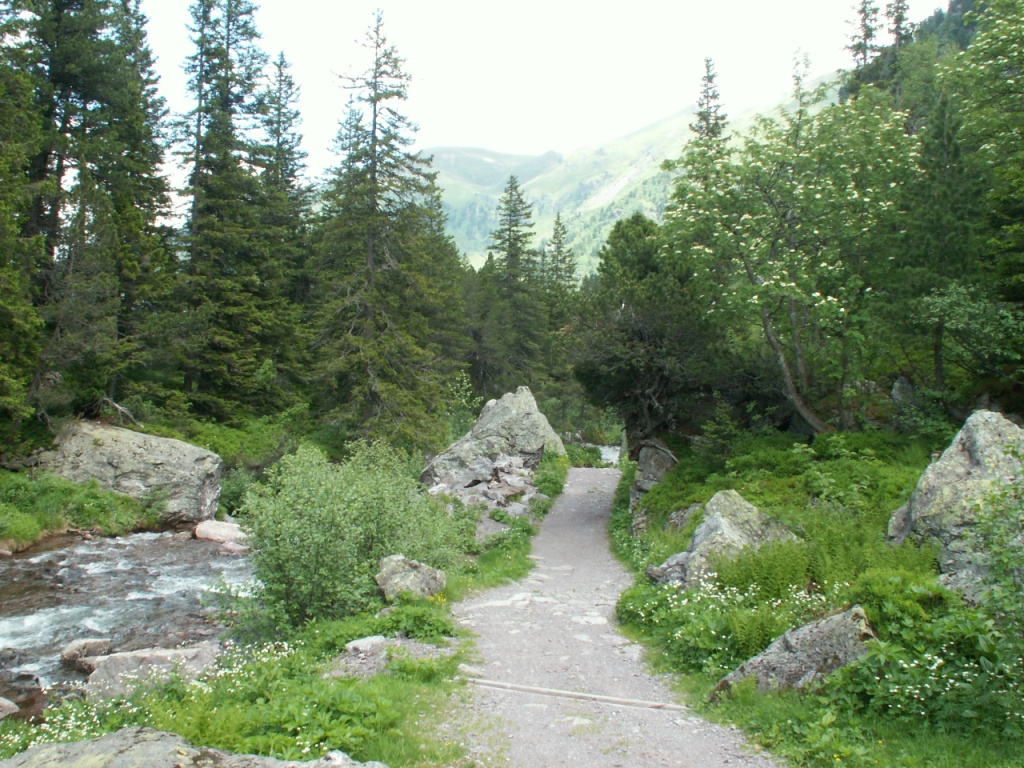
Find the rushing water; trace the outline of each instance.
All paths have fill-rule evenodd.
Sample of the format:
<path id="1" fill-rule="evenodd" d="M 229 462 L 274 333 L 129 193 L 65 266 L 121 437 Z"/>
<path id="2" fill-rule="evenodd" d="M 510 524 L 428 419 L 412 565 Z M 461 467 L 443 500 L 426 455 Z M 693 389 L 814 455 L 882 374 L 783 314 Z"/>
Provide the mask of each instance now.
<path id="1" fill-rule="evenodd" d="M 215 543 L 190 539 L 186 533 L 139 533 L 119 538 L 86 540 L 70 536 L 53 539 L 36 548 L 0 562 L 0 647 L 4 667 L 35 673 L 49 683 L 67 678 L 59 664 L 60 651 L 71 641 L 83 637 L 106 637 L 112 640 L 112 651 L 133 650 L 146 647 L 169 646 L 216 632 L 201 598 L 216 583 L 238 584 L 249 577 L 247 558 L 227 554 Z"/>
<path id="2" fill-rule="evenodd" d="M 617 467 L 620 458 L 621 450 L 620 446 L 600 446 L 602 461 L 610 464 Z"/>

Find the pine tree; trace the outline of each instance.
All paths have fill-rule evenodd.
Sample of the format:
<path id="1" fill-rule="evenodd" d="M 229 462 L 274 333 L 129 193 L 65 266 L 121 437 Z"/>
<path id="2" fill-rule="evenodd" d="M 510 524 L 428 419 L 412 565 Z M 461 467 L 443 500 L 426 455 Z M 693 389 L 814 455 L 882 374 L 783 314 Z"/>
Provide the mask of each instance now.
<path id="1" fill-rule="evenodd" d="M 0 425 L 0 445 L 12 436 L 14 425 L 30 414 L 29 393 L 42 339 L 42 324 L 31 291 L 31 279 L 35 265 L 44 257 L 42 237 L 23 237 L 21 229 L 28 210 L 25 200 L 30 199 L 27 174 L 30 158 L 40 138 L 41 123 L 35 111 L 32 79 L 11 61 L 7 44 L 0 46 L 0 102 L 6 106 L 0 112 Z M 0 19 L 0 34 L 6 44 L 8 37 L 20 35 L 23 27 L 17 20 Z"/>
<path id="2" fill-rule="evenodd" d="M 886 5 L 885 14 L 890 26 L 888 30 L 893 37 L 893 46 L 898 49 L 903 47 L 913 41 L 913 26 L 909 20 L 908 0 L 892 0 Z"/>
<path id="3" fill-rule="evenodd" d="M 532 205 L 526 202 L 516 176 L 511 175 L 499 200 L 497 212 L 498 226 L 492 231 L 489 252 L 494 255 L 497 268 L 501 273 L 509 291 L 516 284 L 524 281 L 534 274 L 536 265 L 536 256 L 531 246 L 533 222 L 532 217 Z"/>
<path id="4" fill-rule="evenodd" d="M 25 236 L 40 236 L 45 244 L 34 270 L 35 301 L 47 325 L 47 342 L 41 352 L 32 389 L 33 397 L 45 410 L 50 407 L 89 411 L 117 395 L 117 385 L 137 359 L 140 306 L 151 303 L 165 253 L 158 220 L 167 207 L 166 185 L 159 171 L 162 160 L 160 125 L 163 113 L 144 29 L 145 21 L 136 2 L 103 0 L 14 2 L 24 29 L 12 49 L 12 61 L 32 78 L 42 135 L 26 175 L 36 193 L 21 229 Z"/>
<path id="5" fill-rule="evenodd" d="M 689 126 L 699 139 L 706 140 L 723 139 L 727 122 L 727 115 L 722 111 L 720 95 L 716 82 L 717 75 L 712 58 L 704 58 L 705 70 L 702 79 L 697 104 L 696 121 Z"/>
<path id="6" fill-rule="evenodd" d="M 192 6 L 194 52 L 189 58 L 190 89 L 196 106 L 187 116 L 190 211 L 185 234 L 188 255 L 181 287 L 183 327 L 179 332 L 177 354 L 187 396 L 198 413 L 222 419 L 230 418 L 238 407 L 258 412 L 280 407 L 288 402 L 278 374 L 279 356 L 295 346 L 295 318 L 286 296 L 288 269 L 274 250 L 275 238 L 266 231 L 267 190 L 255 170 L 260 158 L 260 147 L 253 134 L 259 122 L 261 75 L 266 58 L 258 46 L 259 35 L 254 23 L 255 5 L 247 0 L 196 0 Z"/>
<path id="7" fill-rule="evenodd" d="M 854 8 L 856 17 L 852 24 L 854 31 L 850 38 L 850 44 L 846 47 L 852 54 L 855 66 L 859 68 L 865 67 L 872 59 L 879 50 L 877 42 L 879 9 L 873 0 L 860 0 Z"/>
<path id="8" fill-rule="evenodd" d="M 457 250 L 445 234 L 439 192 L 428 159 L 410 151 L 414 127 L 397 109 L 406 98 L 409 79 L 400 56 L 384 35 L 382 15 L 378 12 L 364 44 L 373 60 L 364 74 L 344 79 L 353 96 L 336 142 L 342 157 L 324 191 L 317 237 L 317 318 L 314 351 L 318 358 L 321 408 L 347 435 L 383 436 L 412 445 L 435 448 L 443 436 L 435 405 L 442 400 L 445 376 L 455 370 L 460 347 L 444 348 L 461 319 L 460 272 Z"/>

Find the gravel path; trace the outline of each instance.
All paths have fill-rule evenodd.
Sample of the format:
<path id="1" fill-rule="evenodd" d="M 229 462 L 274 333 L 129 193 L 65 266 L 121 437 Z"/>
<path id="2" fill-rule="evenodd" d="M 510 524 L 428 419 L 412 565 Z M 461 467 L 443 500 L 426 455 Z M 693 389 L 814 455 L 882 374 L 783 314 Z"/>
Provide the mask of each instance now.
<path id="1" fill-rule="evenodd" d="M 615 631 L 614 608 L 618 596 L 632 581 L 609 551 L 606 524 L 619 472 L 609 469 L 572 469 L 563 492 L 534 540 L 535 569 L 522 581 L 487 591 L 454 607 L 458 621 L 477 635 L 479 658 L 471 675 L 482 680 L 517 686 L 512 690 L 471 683 L 467 708 L 455 715 L 477 765 L 531 768 L 566 766 L 645 768 L 654 766 L 776 768 L 781 764 L 751 750 L 738 731 L 707 723 L 676 703 L 663 678 L 650 674 L 641 660 L 642 650 Z M 525 691 L 521 688 L 537 688 L 614 698 L 614 702 Z M 671 704 L 671 710 L 625 704 L 619 700 Z"/>

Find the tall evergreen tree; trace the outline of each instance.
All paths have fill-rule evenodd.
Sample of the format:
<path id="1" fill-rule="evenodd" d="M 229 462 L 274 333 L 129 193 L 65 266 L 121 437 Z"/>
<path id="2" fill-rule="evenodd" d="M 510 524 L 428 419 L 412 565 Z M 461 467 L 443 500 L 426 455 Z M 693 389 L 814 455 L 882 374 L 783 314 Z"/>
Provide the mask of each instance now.
<path id="1" fill-rule="evenodd" d="M 852 24 L 854 31 L 850 37 L 850 42 L 847 48 L 852 54 L 855 66 L 859 68 L 866 67 L 880 49 L 877 42 L 878 32 L 879 6 L 872 0 L 860 0 L 854 7 L 856 17 Z"/>
<path id="2" fill-rule="evenodd" d="M 180 288 L 184 322 L 177 349 L 186 395 L 198 413 L 224 419 L 231 418 L 237 408 L 260 411 L 282 406 L 284 396 L 277 373 L 281 350 L 294 348 L 296 327 L 286 294 L 288 269 L 274 250 L 275 238 L 267 236 L 265 213 L 268 195 L 255 169 L 261 156 L 255 134 L 261 107 L 259 96 L 262 68 L 267 59 L 259 48 L 254 18 L 256 6 L 248 0 L 196 0 L 191 7 L 194 50 L 187 64 L 194 107 L 187 117 L 190 212 L 186 228 L 187 259 Z"/>
<path id="3" fill-rule="evenodd" d="M 30 414 L 29 393 L 42 339 L 42 323 L 32 297 L 31 282 L 34 267 L 44 258 L 42 236 L 26 237 L 22 234 L 25 219 L 29 213 L 27 202 L 31 197 L 27 175 L 30 160 L 40 139 L 41 123 L 35 109 L 32 80 L 9 56 L 8 37 L 22 35 L 23 26 L 18 19 L 1 18 L 0 33 L 4 43 L 0 48 L 0 100 L 5 106 L 0 112 L 0 425 L 0 445 L 11 436 L 13 425 Z"/>
<path id="4" fill-rule="evenodd" d="M 910 22 L 908 0 L 890 0 L 885 7 L 885 15 L 889 25 L 888 30 L 892 36 L 894 48 L 900 49 L 913 41 L 913 26 Z"/>
<path id="5" fill-rule="evenodd" d="M 722 139 L 727 123 L 727 116 L 722 110 L 720 94 L 716 82 L 717 76 L 712 59 L 709 57 L 704 60 L 705 67 L 701 82 L 697 105 L 696 121 L 689 126 L 699 139 Z"/>
<path id="6" fill-rule="evenodd" d="M 91 410 L 117 394 L 117 385 L 137 358 L 140 313 L 143 302 L 151 302 L 165 252 L 158 220 L 167 206 L 166 185 L 159 171 L 162 160 L 160 127 L 163 111 L 145 35 L 145 21 L 136 2 L 105 0 L 13 2 L 24 29 L 13 46 L 12 60 L 32 77 L 42 134 L 26 175 L 35 193 L 22 227 L 24 235 L 42 237 L 45 246 L 34 272 L 35 300 L 47 324 L 48 342 L 43 346 L 33 383 L 33 397 L 44 406 Z"/>
<path id="7" fill-rule="evenodd" d="M 398 110 L 406 98 L 409 79 L 403 60 L 384 34 L 382 15 L 378 12 L 364 44 L 372 59 L 369 68 L 360 75 L 344 79 L 353 96 L 336 142 L 342 157 L 324 191 L 318 234 L 317 332 L 313 350 L 320 361 L 321 408 L 349 435 L 387 436 L 410 445 L 435 447 L 443 438 L 435 408 L 442 398 L 445 376 L 456 369 L 461 350 L 457 344 L 446 350 L 461 322 L 460 265 L 454 245 L 444 233 L 439 193 L 429 160 L 410 150 L 414 127 Z"/>

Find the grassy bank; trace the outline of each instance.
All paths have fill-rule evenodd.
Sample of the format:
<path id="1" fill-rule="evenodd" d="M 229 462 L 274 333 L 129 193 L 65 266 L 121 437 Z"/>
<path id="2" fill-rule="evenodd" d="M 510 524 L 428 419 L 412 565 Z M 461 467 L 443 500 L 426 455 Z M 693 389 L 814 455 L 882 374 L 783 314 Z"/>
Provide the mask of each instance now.
<path id="1" fill-rule="evenodd" d="M 157 522 L 157 512 L 154 507 L 115 493 L 100 490 L 98 483 L 78 484 L 50 476 L 33 477 L 25 474 L 0 471 L 0 547 L 17 551 L 28 547 L 45 537 L 73 530 L 88 531 L 104 535 L 120 535 L 131 531 L 153 528 Z"/>
<path id="2" fill-rule="evenodd" d="M 616 554 L 638 572 L 636 584 L 621 596 L 617 613 L 629 632 L 653 648 L 659 666 L 676 673 L 692 704 L 710 717 L 742 725 L 753 738 L 797 765 L 896 766 L 1003 768 L 1019 765 L 1024 717 L 1020 639 L 983 605 L 971 606 L 937 584 L 934 549 L 907 544 L 891 548 L 884 540 L 890 514 L 906 501 L 937 445 L 885 433 L 829 434 L 806 446 L 785 435 L 739 436 L 718 456 L 702 455 L 687 445 L 675 446 L 681 463 L 641 501 L 649 530 L 634 537 L 629 531 L 634 518 L 628 507 L 628 471 L 620 488 L 610 526 Z M 712 706 L 707 694 L 720 678 L 787 630 L 857 603 L 864 607 L 879 639 L 861 661 L 835 674 L 810 694 L 758 693 L 748 684 Z M 731 488 L 797 533 L 800 543 L 770 545 L 729 562 L 717 562 L 717 573 L 692 590 L 652 585 L 642 570 L 686 548 L 701 516 L 693 514 L 680 529 L 665 525 L 673 512 L 707 502 L 716 491 Z"/>

